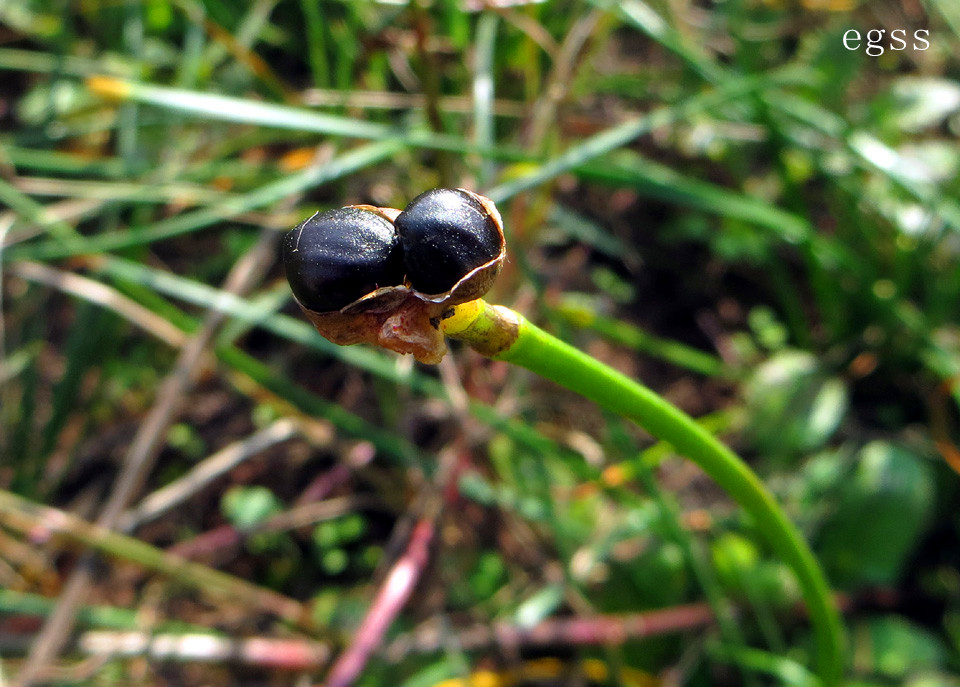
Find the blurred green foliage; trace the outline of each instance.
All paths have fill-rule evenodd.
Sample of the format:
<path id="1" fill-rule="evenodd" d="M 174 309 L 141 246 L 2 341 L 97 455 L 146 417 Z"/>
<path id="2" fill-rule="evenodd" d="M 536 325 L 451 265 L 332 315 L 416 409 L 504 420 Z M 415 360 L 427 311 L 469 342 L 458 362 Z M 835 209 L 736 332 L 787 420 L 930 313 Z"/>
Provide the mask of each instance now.
<path id="1" fill-rule="evenodd" d="M 315 211 L 357 202 L 400 207 L 429 186 L 464 186 L 491 195 L 505 217 L 510 259 L 492 296 L 664 393 L 746 454 L 811 541 L 847 605 L 850 685 L 955 685 L 960 667 L 960 449 L 960 240 L 960 15 L 951 0 L 730 0 L 720 3 L 577 0 L 519 3 L 251 0 L 0 1 L 0 487 L 95 520 L 97 510 L 183 344 L 214 310 L 228 315 L 176 412 L 144 494 L 180 478 L 216 451 L 286 416 L 305 423 L 297 438 L 268 447 L 136 532 L 156 547 L 188 544 L 227 521 L 242 532 L 245 546 L 212 551 L 211 565 L 311 604 L 319 638 L 346 645 L 433 492 L 445 498 L 428 566 L 390 639 L 434 619 L 453 640 L 432 650 L 372 658 L 361 684 L 429 685 L 492 666 L 504 687 L 511 662 L 548 653 L 575 665 L 588 658 L 674 677 L 685 684 L 807 684 L 810 647 L 792 577 L 756 536 L 755 527 L 671 451 L 552 387 L 455 349 L 443 375 L 367 348 L 336 348 L 315 334 L 294 308 L 277 262 L 261 265 L 249 290 L 228 294 L 227 275 L 247 255 Z M 566 645 L 520 652 L 456 648 L 457 631 L 474 623 L 523 626 L 571 615 L 634 613 L 705 602 L 719 615 L 717 626 L 628 641 L 618 647 Z M 115 566 L 82 611 L 82 628 L 108 627 L 100 608 L 144 603 L 163 620 L 283 636 L 285 629 L 248 608 L 210 609 L 167 587 L 163 605 Z M 55 543 L 27 548 L 0 523 L 0 617 L 50 613 L 37 594 L 56 597 L 64 568 Z M 878 58 L 842 46 L 846 30 L 929 29 L 929 49 L 886 50 Z M 351 512 L 312 516 L 282 532 L 255 531 L 271 518 L 295 512 L 310 498 L 359 497 Z M 171 684 L 243 684 L 243 669 L 168 665 Z M 96 675 L 97 684 L 146 683 L 135 662 L 114 658 Z M 0 669 L 13 673 L 24 643 L 12 642 Z M 432 485 L 452 462 L 451 484 Z"/>

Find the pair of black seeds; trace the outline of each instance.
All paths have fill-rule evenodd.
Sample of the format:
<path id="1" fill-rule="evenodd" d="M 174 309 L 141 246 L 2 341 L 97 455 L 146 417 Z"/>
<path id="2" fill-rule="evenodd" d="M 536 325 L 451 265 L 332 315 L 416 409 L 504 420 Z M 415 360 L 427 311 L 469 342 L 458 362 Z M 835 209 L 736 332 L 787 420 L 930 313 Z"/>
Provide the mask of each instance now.
<path id="1" fill-rule="evenodd" d="M 417 196 L 393 222 L 372 211 L 355 207 L 346 207 L 315 215 L 288 233 L 283 240 L 283 259 L 288 280 L 296 297 L 304 307 L 317 312 L 328 312 L 338 310 L 380 287 L 402 285 L 405 278 L 415 290 L 427 295 L 441 294 L 448 291 L 469 272 L 497 257 L 502 249 L 501 234 L 494 220 L 476 197 L 461 189 L 434 189 Z"/>

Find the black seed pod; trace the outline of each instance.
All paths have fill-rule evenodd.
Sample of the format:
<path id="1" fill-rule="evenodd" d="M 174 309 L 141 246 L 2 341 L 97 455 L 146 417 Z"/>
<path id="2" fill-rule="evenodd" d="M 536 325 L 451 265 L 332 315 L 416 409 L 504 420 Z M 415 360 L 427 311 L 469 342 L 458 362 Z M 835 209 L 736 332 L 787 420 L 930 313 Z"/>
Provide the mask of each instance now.
<path id="1" fill-rule="evenodd" d="M 434 189 L 417 196 L 397 217 L 395 222 L 400 238 L 407 278 L 414 289 L 425 294 L 440 294 L 449 290 L 470 272 L 500 256 L 503 251 L 503 235 L 497 221 L 476 195 L 461 189 Z"/>
<path id="2" fill-rule="evenodd" d="M 404 268 L 396 229 L 390 221 L 376 212 L 355 207 L 346 207 L 314 215 L 286 234 L 282 245 L 283 260 L 288 280 L 296 297 L 304 307 L 317 312 L 329 312 L 338 310 L 380 287 L 400 285 L 403 280 Z"/>

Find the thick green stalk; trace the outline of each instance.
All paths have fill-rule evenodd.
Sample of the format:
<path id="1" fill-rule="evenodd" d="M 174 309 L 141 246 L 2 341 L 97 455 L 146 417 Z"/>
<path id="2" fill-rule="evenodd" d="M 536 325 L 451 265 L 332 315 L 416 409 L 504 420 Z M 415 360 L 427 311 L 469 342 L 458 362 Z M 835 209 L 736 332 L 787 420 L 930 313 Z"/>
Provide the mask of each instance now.
<path id="1" fill-rule="evenodd" d="M 447 336 L 463 340 L 485 355 L 519 365 L 559 384 L 634 422 L 655 436 L 673 445 L 678 452 L 695 462 L 755 519 L 757 528 L 766 538 L 771 546 L 793 569 L 798 579 L 816 636 L 819 674 L 827 687 L 838 685 L 843 671 L 843 635 L 841 621 L 822 571 L 807 544 L 760 480 L 738 456 L 691 418 L 646 387 L 554 337 L 507 308 L 475 301 L 457 307 L 455 314 L 442 323 Z"/>

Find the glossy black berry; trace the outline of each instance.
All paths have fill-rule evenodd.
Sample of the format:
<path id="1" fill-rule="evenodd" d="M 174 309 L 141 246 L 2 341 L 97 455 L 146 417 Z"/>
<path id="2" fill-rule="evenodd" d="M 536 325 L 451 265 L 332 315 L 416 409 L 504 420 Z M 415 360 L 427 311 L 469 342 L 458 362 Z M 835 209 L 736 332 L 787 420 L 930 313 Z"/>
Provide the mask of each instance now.
<path id="1" fill-rule="evenodd" d="M 313 216 L 286 234 L 283 241 L 282 252 L 287 277 L 293 292 L 303 306 L 318 313 L 338 310 L 380 287 L 400 285 L 403 280 L 404 268 L 397 231 L 389 220 L 373 211 L 354 207 L 345 207 Z"/>
<path id="2" fill-rule="evenodd" d="M 416 197 L 395 220 L 402 247 L 406 275 L 413 288 L 425 294 L 440 294 L 449 290 L 468 273 L 500 256 L 503 250 L 503 234 L 496 221 L 477 196 L 461 189 L 433 189 Z"/>

